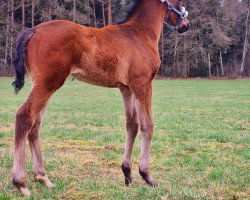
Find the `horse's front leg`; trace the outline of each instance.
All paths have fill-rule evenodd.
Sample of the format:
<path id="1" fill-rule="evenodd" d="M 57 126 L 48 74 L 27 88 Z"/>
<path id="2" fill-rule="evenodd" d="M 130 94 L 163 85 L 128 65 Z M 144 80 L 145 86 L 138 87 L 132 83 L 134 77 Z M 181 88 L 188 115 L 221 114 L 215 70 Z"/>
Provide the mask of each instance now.
<path id="1" fill-rule="evenodd" d="M 134 143 L 138 130 L 139 122 L 135 105 L 135 100 L 129 87 L 125 86 L 120 86 L 120 90 L 122 95 L 122 99 L 123 99 L 126 116 L 126 127 L 127 131 L 126 142 L 125 150 L 122 164 L 122 168 L 125 178 L 125 184 L 128 186 L 132 181 L 132 176 L 131 172 L 132 164 L 132 160 L 131 155 L 132 157 L 132 151 Z"/>
<path id="2" fill-rule="evenodd" d="M 142 177 L 147 183 L 148 185 L 153 186 L 157 186 L 157 182 L 155 181 L 150 173 L 149 167 L 150 151 L 150 145 L 153 133 L 153 126 L 152 105 L 152 82 L 148 83 L 142 84 L 136 84 L 131 88 L 134 95 L 135 95 L 136 101 L 136 105 L 138 112 L 140 123 L 140 128 L 142 136 L 141 143 L 140 161 L 139 168 L 139 172 Z"/>

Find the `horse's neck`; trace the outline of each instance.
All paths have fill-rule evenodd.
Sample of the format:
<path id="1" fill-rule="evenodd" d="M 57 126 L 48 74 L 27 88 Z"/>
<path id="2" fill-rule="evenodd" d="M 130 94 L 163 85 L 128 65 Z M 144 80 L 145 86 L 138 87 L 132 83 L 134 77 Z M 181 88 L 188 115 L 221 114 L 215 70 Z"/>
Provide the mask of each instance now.
<path id="1" fill-rule="evenodd" d="M 146 34 L 154 35 L 154 36 L 157 41 L 158 42 L 160 38 L 162 27 L 166 12 L 166 6 L 159 0 L 141 0 L 141 5 L 138 7 L 136 12 L 134 12 L 134 15 L 130 17 L 129 23 L 133 24 L 136 27 L 140 27 L 140 29 L 145 30 L 146 30 Z"/>

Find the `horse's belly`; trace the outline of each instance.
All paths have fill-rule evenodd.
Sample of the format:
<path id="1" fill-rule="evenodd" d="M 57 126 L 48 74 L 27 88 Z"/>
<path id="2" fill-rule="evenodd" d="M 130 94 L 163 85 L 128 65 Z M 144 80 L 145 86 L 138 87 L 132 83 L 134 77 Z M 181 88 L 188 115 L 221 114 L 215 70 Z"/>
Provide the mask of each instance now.
<path id="1" fill-rule="evenodd" d="M 81 69 L 75 69 L 71 71 L 70 75 L 77 79 L 77 80 L 92 84 L 94 85 L 108 87 L 115 88 L 113 87 L 118 87 L 119 83 L 117 80 L 116 82 L 112 74 L 102 73 L 96 73 L 87 72 Z"/>

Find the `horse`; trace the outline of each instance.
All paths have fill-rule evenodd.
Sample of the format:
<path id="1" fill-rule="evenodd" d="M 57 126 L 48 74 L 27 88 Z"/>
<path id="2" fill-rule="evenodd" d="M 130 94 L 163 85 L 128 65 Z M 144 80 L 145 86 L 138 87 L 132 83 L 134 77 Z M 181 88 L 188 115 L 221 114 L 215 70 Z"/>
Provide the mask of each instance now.
<path id="1" fill-rule="evenodd" d="M 186 32 L 189 28 L 189 22 L 187 18 L 187 12 L 180 4 L 180 0 L 135 0 L 134 5 L 124 20 L 118 23 L 101 28 L 93 28 L 84 26 L 65 20 L 56 20 L 43 23 L 33 28 L 23 30 L 18 37 L 13 64 L 16 76 L 13 84 L 16 94 L 24 85 L 25 73 L 28 72 L 32 82 L 32 89 L 26 101 L 19 109 L 16 114 L 15 129 L 15 140 L 13 174 L 12 184 L 25 196 L 32 194 L 26 186 L 25 163 L 25 143 L 28 138 L 30 147 L 35 180 L 41 182 L 49 188 L 54 187 L 45 172 L 42 157 L 39 137 L 42 117 L 51 96 L 62 86 L 69 75 L 73 76 L 78 80 L 104 87 L 119 88 L 123 100 L 126 117 L 126 128 L 127 132 L 125 150 L 121 167 L 125 178 L 125 184 L 129 185 L 132 181 L 131 167 L 132 163 L 131 157 L 133 146 L 139 127 L 142 135 L 141 142 L 139 173 L 149 186 L 158 186 L 149 170 L 150 146 L 153 133 L 152 94 L 152 82 L 160 66 L 161 62 L 158 50 L 158 43 L 161 35 L 162 25 L 165 20 L 172 25 L 173 29 L 181 33 Z"/>

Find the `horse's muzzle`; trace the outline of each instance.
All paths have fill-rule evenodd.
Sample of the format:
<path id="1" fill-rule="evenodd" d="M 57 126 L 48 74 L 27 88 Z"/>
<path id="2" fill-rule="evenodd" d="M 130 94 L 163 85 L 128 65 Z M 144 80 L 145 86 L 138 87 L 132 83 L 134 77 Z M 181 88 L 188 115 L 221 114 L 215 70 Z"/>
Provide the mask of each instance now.
<path id="1" fill-rule="evenodd" d="M 180 24 L 178 31 L 177 29 L 178 33 L 183 33 L 188 31 L 189 29 L 189 22 L 187 18 L 184 18 L 181 25 Z"/>
<path id="2" fill-rule="evenodd" d="M 188 31 L 189 29 L 189 23 L 181 25 L 179 29 L 178 30 L 177 29 L 178 33 L 183 33 Z"/>

